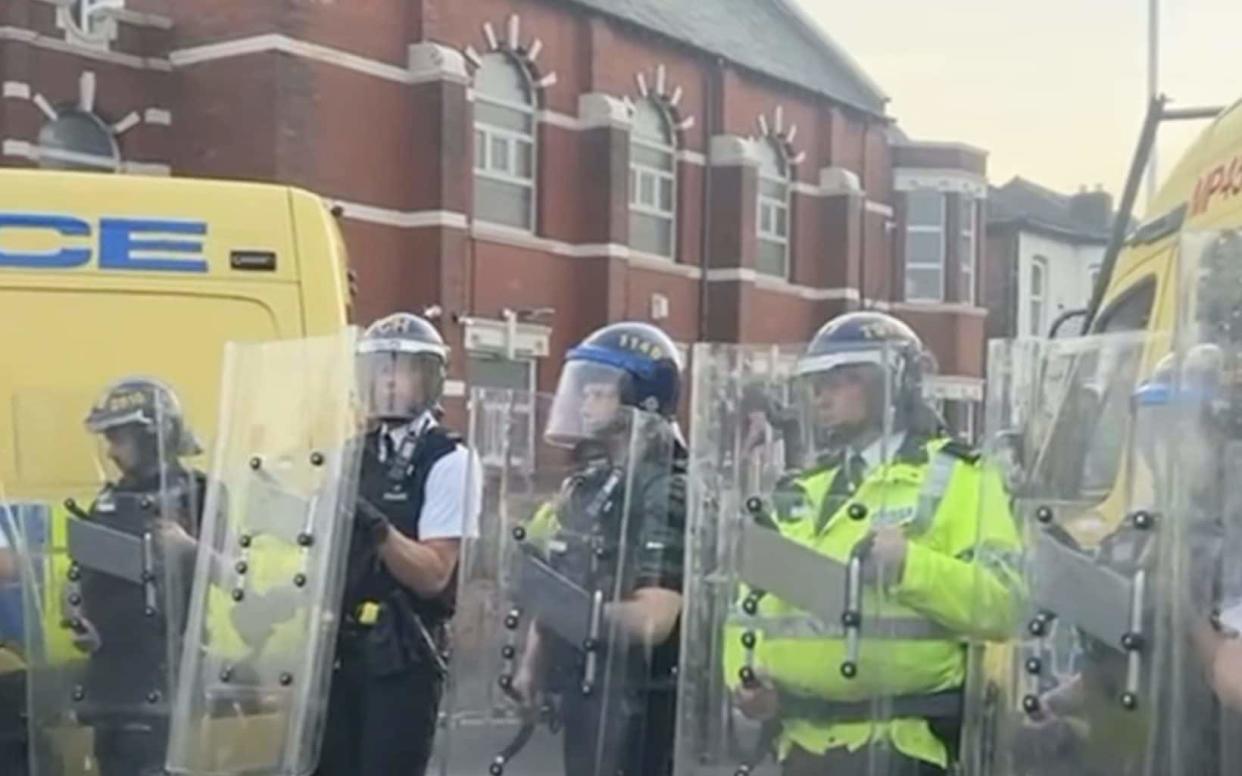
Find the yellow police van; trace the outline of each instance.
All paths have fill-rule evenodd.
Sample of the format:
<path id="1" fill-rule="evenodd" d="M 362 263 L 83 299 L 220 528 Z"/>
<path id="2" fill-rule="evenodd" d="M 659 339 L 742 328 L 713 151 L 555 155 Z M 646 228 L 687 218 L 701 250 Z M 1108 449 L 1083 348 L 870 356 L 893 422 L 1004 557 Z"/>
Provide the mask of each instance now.
<path id="1" fill-rule="evenodd" d="M 52 561 L 37 572 L 45 584 L 42 625 L 14 623 L 13 581 L 1 592 L 0 653 L 20 651 L 18 630 L 39 627 L 49 659 L 73 659 L 67 631 L 59 626 L 58 585 L 65 572 L 66 496 L 87 505 L 100 486 L 100 454 L 82 423 L 92 403 L 107 385 L 125 375 L 157 376 L 180 395 L 187 418 L 210 451 L 215 426 L 224 343 L 332 334 L 346 324 L 348 299 L 347 258 L 336 220 L 316 195 L 288 187 L 248 183 L 11 169 L 0 169 L 0 346 L 0 500 L 51 505 L 50 520 L 41 521 Z M 221 648 L 227 648 L 228 634 L 220 633 Z"/>
<path id="2" fill-rule="evenodd" d="M 85 460 L 65 451 L 83 438 L 81 420 L 97 393 L 112 380 L 128 374 L 158 375 L 176 389 L 194 425 L 209 438 L 214 421 L 223 343 L 232 340 L 264 340 L 333 333 L 346 323 L 346 256 L 335 220 L 317 196 L 290 188 L 257 184 L 25 170 L 0 170 L 0 331 L 6 332 L 0 359 L 0 482 L 22 494 L 61 493 L 69 486 L 95 483 L 95 472 L 67 471 L 57 462 Z M 54 434 L 32 439 L 22 427 L 24 418 L 40 418 L 39 405 L 60 407 L 81 406 L 81 416 L 62 417 Z"/>

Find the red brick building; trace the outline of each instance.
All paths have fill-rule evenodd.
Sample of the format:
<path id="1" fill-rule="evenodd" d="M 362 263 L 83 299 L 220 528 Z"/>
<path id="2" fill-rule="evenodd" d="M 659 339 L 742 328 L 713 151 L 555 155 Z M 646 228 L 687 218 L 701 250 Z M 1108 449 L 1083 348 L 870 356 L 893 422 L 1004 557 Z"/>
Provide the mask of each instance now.
<path id="1" fill-rule="evenodd" d="M 799 342 L 832 315 L 862 306 L 890 310 L 912 323 L 936 353 L 942 375 L 936 385 L 960 426 L 970 423 L 964 408 L 980 399 L 985 311 L 979 301 L 986 154 L 961 145 L 910 142 L 893 126 L 882 91 L 788 0 L 5 0 L 0 9 L 0 164 L 82 166 L 120 171 L 273 180 L 307 187 L 338 205 L 359 285 L 357 312 L 362 322 L 394 309 L 433 310 L 454 349 L 456 378 L 552 389 L 563 351 L 596 326 L 628 317 L 654 321 L 680 341 Z"/>

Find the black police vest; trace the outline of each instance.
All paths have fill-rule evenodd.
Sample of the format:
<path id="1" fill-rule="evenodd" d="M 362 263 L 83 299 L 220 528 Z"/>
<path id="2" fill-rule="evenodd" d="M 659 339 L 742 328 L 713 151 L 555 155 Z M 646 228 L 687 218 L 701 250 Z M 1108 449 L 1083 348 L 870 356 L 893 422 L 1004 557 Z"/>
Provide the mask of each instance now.
<path id="1" fill-rule="evenodd" d="M 184 629 L 194 570 L 194 552 L 187 551 L 175 556 L 156 555 L 154 572 L 159 612 L 146 613 L 144 589 L 140 584 L 82 567 L 80 581 L 82 611 L 99 634 L 100 646 L 88 662 L 83 704 L 94 709 L 148 707 L 156 713 L 167 693 L 169 633 L 178 634 Z M 162 494 L 158 477 L 122 482 L 103 489 L 90 509 L 89 520 L 117 531 L 137 537 L 156 531 L 156 522 L 164 518 L 178 523 L 190 536 L 198 536 L 207 478 L 201 473 L 177 468 L 167 474 Z"/>
<path id="2" fill-rule="evenodd" d="M 610 596 L 618 571 L 618 554 L 621 544 L 622 509 L 626 476 L 623 470 L 607 466 L 587 467 L 573 475 L 562 485 L 563 500 L 559 512 L 559 549 L 551 554 L 550 565 L 567 578 L 589 591 L 603 591 Z"/>
<path id="3" fill-rule="evenodd" d="M 632 476 L 624 469 L 601 463 L 583 466 L 563 483 L 555 550 L 550 551 L 549 564 L 564 576 L 590 592 L 601 591 L 608 600 L 618 591 L 623 599 L 633 593 L 640 577 L 653 576 L 641 558 L 642 534 L 644 526 L 643 495 L 657 478 L 671 475 L 667 468 L 639 462 Z M 620 660 L 615 656 L 606 660 L 623 671 L 624 680 L 614 689 L 641 694 L 674 690 L 673 673 L 679 657 L 680 622 L 673 636 L 652 651 L 633 645 Z M 585 657 L 580 645 L 567 643 L 548 633 L 551 664 L 558 667 L 548 679 L 552 692 L 577 692 Z M 684 474 L 685 458 L 673 462 L 672 475 Z M 627 479 L 631 488 L 628 521 L 625 512 Z M 623 541 L 632 556 L 622 560 L 620 553 Z M 669 503 L 669 509 L 684 509 L 684 503 L 674 496 L 678 503 Z"/>
<path id="4" fill-rule="evenodd" d="M 359 496 L 381 511 L 395 529 L 411 539 L 419 540 L 419 520 L 426 497 L 426 485 L 430 472 L 438 461 L 456 450 L 461 441 L 459 436 L 436 425 L 422 433 L 403 471 L 394 473 L 391 459 L 380 461 L 379 451 L 381 431 L 366 435 L 362 459 Z M 394 578 L 378 557 L 371 538 L 361 534 L 361 521 L 356 521 L 351 546 L 345 603 L 345 612 L 350 613 L 365 601 L 382 601 L 399 594 L 429 627 L 451 619 L 455 610 L 457 569 L 441 595 L 433 599 L 426 599 L 409 591 Z"/>

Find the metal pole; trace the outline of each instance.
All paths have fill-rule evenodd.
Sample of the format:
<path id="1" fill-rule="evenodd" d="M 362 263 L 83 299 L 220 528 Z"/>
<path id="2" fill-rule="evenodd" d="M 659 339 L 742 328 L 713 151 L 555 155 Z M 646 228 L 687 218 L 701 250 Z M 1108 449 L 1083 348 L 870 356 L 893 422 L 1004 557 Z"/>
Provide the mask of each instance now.
<path id="1" fill-rule="evenodd" d="M 1149 0 L 1148 26 L 1148 105 L 1158 97 L 1159 88 L 1159 0 Z M 1156 149 L 1153 144 L 1148 162 L 1147 177 L 1147 200 L 1149 207 L 1156 194 L 1158 169 Z"/>
<path id="2" fill-rule="evenodd" d="M 1093 289 L 1082 331 L 1088 332 L 1093 323 L 1106 289 L 1111 281 L 1115 264 L 1124 244 L 1134 206 L 1140 191 L 1145 161 L 1150 160 L 1164 109 L 1164 99 L 1158 96 L 1149 104 L 1139 141 L 1132 160 L 1114 222 L 1111 237 L 1102 262 L 1099 278 Z"/>

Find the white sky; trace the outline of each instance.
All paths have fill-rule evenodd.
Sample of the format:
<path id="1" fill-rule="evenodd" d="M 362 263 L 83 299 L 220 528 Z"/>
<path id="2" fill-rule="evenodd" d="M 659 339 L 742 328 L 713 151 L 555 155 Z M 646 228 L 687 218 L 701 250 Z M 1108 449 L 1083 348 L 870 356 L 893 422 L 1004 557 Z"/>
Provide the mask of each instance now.
<path id="1" fill-rule="evenodd" d="M 999 184 L 1017 174 L 1069 194 L 1081 185 L 1100 184 L 1119 195 L 1141 125 L 1146 102 L 1147 0 L 808 0 L 797 0 L 891 97 L 889 112 L 913 139 L 963 141 L 989 150 L 990 179 Z M 1242 97 L 1242 0 L 1162 0 L 1161 88 L 1179 106 L 1227 105 Z M 1160 170 L 1166 173 L 1202 125 L 1164 127 L 1159 147 Z"/>

